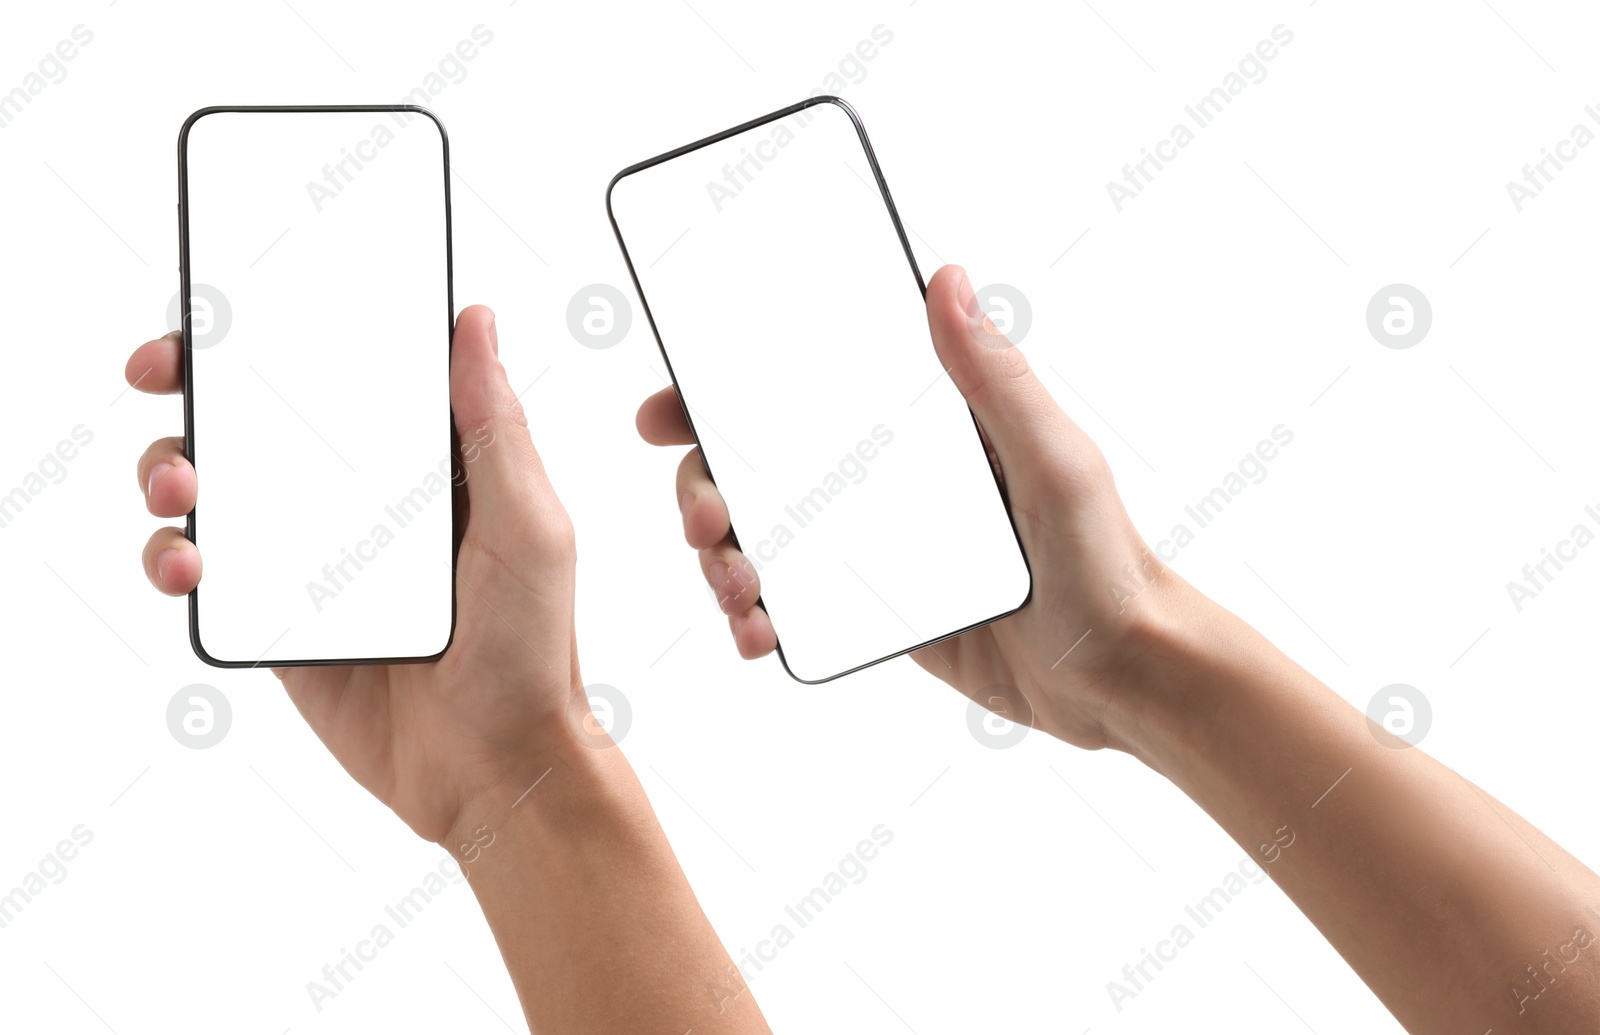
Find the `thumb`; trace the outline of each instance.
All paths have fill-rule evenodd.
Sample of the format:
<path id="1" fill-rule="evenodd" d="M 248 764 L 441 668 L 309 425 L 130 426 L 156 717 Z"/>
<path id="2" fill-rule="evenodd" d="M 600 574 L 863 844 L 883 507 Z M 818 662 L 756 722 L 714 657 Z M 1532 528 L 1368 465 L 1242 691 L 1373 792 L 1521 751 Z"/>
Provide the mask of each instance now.
<path id="1" fill-rule="evenodd" d="M 1007 340 L 981 310 L 965 270 L 951 264 L 938 270 L 927 284 L 926 303 L 931 334 L 938 357 L 992 443 L 1003 467 L 1029 466 L 1044 453 L 1080 434 L 1037 378 L 1020 350 Z"/>
<path id="2" fill-rule="evenodd" d="M 468 493 L 470 527 L 487 532 L 490 542 L 520 540 L 517 545 L 558 544 L 570 525 L 530 437 L 523 407 L 509 383 L 498 355 L 498 341 L 493 311 L 475 304 L 464 309 L 457 317 L 452 344 L 450 379 L 451 402 L 460 443 L 462 471 Z"/>

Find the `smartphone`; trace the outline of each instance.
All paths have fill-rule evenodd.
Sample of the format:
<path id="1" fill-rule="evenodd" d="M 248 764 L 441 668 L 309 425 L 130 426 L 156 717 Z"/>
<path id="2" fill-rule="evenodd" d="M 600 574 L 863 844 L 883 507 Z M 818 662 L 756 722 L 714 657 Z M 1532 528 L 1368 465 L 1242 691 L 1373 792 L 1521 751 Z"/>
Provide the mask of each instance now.
<path id="1" fill-rule="evenodd" d="M 440 657 L 454 634 L 459 460 L 449 397 L 449 352 L 453 322 L 448 141 L 440 120 L 417 105 L 208 107 L 183 123 L 178 144 L 180 288 L 168 317 L 183 331 L 186 455 L 197 471 L 200 494 L 186 531 L 202 552 L 203 578 L 188 599 L 192 649 L 208 665 L 234 667 L 422 662 Z"/>
<path id="2" fill-rule="evenodd" d="M 923 281 L 860 117 L 837 97 L 821 95 L 621 170 L 608 186 L 607 205 L 612 225 L 659 346 L 667 380 L 674 384 L 707 470 L 727 502 L 737 544 L 756 569 L 785 670 L 802 683 L 824 682 L 966 631 L 1017 611 L 1031 594 L 1031 573 L 976 421 L 935 355 L 926 322 Z"/>

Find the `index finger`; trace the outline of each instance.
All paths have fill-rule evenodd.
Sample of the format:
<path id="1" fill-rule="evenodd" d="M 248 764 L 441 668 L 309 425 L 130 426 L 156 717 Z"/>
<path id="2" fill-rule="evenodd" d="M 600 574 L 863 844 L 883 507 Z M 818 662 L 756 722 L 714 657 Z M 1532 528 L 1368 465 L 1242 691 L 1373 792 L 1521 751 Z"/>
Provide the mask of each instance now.
<path id="1" fill-rule="evenodd" d="M 125 378 L 132 387 L 149 394 L 170 394 L 183 391 L 182 357 L 183 349 L 180 331 L 173 331 L 136 348 L 128 360 L 125 370 Z"/>
<path id="2" fill-rule="evenodd" d="M 684 414 L 674 386 L 668 386 L 648 397 L 641 406 L 636 417 L 636 426 L 642 438 L 652 445 L 694 445 L 695 440 Z"/>

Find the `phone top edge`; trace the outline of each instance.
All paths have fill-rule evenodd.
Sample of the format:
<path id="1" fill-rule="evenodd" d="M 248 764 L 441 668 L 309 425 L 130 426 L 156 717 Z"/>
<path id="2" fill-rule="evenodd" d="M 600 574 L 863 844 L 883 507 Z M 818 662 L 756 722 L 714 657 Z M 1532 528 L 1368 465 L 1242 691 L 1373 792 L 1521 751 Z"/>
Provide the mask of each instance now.
<path id="1" fill-rule="evenodd" d="M 835 104 L 845 112 L 855 125 L 859 133 L 864 133 L 864 127 L 858 114 L 853 107 L 836 95 L 821 94 L 810 97 L 767 114 L 627 166 L 614 175 L 608 184 L 606 194 L 609 214 L 611 191 L 622 178 L 738 134 L 820 104 Z"/>

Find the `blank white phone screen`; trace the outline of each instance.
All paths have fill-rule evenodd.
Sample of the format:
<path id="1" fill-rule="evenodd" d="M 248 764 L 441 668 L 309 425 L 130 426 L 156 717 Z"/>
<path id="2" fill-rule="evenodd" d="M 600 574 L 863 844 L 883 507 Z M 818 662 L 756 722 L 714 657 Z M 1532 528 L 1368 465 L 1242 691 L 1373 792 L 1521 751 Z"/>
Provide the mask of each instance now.
<path id="1" fill-rule="evenodd" d="M 441 127 L 424 111 L 212 111 L 193 119 L 180 141 L 180 159 L 185 179 L 190 308 L 191 445 L 200 488 L 192 526 L 205 568 L 191 607 L 192 644 L 204 661 L 232 665 L 426 658 L 444 650 L 453 632 L 452 436 L 449 405 L 450 296 L 445 136 Z"/>
<path id="2" fill-rule="evenodd" d="M 618 176 L 609 198 L 613 220 L 702 449 L 707 468 L 727 502 L 738 543 L 757 571 L 787 671 L 804 682 L 824 680 L 1001 616 L 1021 606 L 1030 591 L 1028 570 L 972 416 L 935 355 L 914 269 L 902 245 L 851 111 L 829 100 Z"/>

